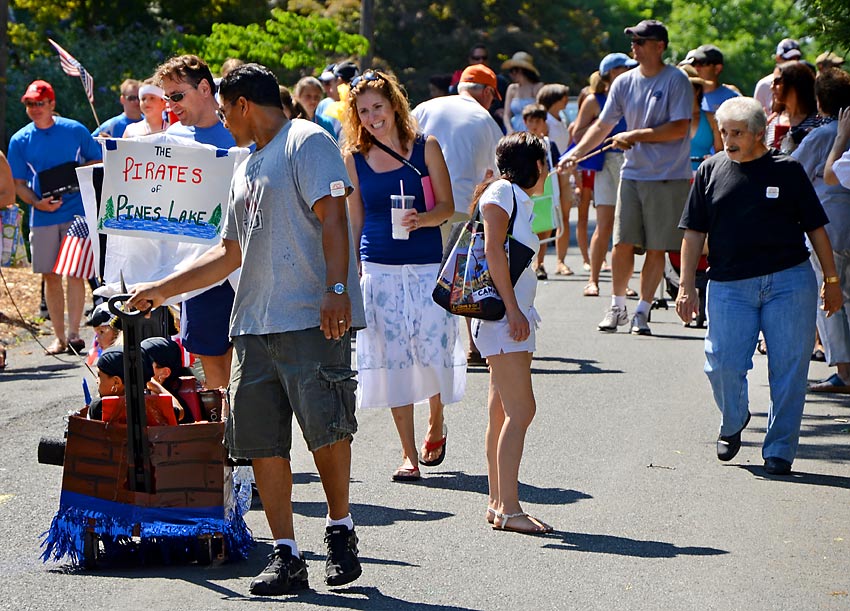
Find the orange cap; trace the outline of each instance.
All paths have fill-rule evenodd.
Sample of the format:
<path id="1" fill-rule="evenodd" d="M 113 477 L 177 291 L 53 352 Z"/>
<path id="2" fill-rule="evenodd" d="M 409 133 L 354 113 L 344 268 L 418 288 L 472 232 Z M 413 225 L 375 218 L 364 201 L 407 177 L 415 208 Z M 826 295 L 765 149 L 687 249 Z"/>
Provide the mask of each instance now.
<path id="1" fill-rule="evenodd" d="M 495 91 L 495 95 L 497 99 L 501 100 L 502 98 L 498 90 L 498 85 L 495 73 L 488 67 L 482 64 L 473 64 L 465 68 L 462 73 L 459 82 L 464 83 L 474 83 L 491 87 Z"/>

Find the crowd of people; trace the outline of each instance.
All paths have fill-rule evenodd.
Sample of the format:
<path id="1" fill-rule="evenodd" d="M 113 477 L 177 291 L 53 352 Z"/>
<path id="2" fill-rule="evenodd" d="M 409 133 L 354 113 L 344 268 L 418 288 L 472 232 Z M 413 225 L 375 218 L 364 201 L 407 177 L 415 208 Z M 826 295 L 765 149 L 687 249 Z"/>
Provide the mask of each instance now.
<path id="1" fill-rule="evenodd" d="M 496 529 L 532 534 L 550 533 L 553 527 L 523 511 L 517 493 L 525 436 L 536 409 L 530 371 L 540 313 L 533 307 L 538 281 L 549 277 L 544 265 L 548 241 L 555 241 L 556 275 L 575 274 L 566 264 L 571 206 L 578 207 L 577 241 L 588 280 L 582 295 L 599 297 L 601 272 L 611 269 L 613 295 L 597 331 L 652 336 L 648 315 L 670 252 L 682 252 L 677 312 L 688 325 L 705 301 L 709 319 L 705 367 L 721 416 L 716 455 L 723 462 L 736 456 L 748 421 L 747 376 L 761 333 L 770 371 L 771 401 L 763 452 L 766 473 L 788 475 L 795 458 L 806 392 L 850 392 L 850 247 L 846 225 L 850 217 L 850 78 L 833 53 L 806 64 L 796 40 L 779 42 L 774 72 L 758 83 L 752 99 L 720 81 L 725 57 L 710 43 L 691 50 L 677 67 L 663 61 L 670 39 L 664 23 L 646 20 L 624 30 L 632 54 L 606 53 L 579 98 L 576 118 L 568 121 L 569 87 L 544 81 L 531 53 L 519 50 L 500 66 L 512 82 L 489 68 L 487 47 L 474 45 L 465 68 L 432 83 L 436 96 L 413 108 L 395 75 L 342 60 L 298 81 L 290 92 L 263 66 L 230 60 L 216 79 L 203 59 L 189 55 L 170 58 L 145 81 L 125 80 L 119 88 L 123 111 L 90 133 L 80 123 L 57 115 L 53 87 L 36 79 L 21 97 L 31 122 L 12 137 L 8 157 L 18 199 L 32 207 L 32 270 L 42 275 L 54 333 L 50 355 L 81 348 L 79 330 L 85 296 L 83 275 L 68 279 L 66 295 L 55 265 L 63 239 L 83 207 L 78 191 L 63 191 L 55 174 L 102 158 L 96 138 L 140 137 L 161 132 L 224 148 L 251 147 L 251 154 L 234 172 L 222 240 L 189 266 L 161 280 L 135 286 L 129 306 L 158 307 L 175 294 L 207 289 L 181 304 L 179 343 L 146 339 L 151 390 L 174 395 L 183 366 L 179 346 L 200 357 L 207 387 L 228 387 L 231 407 L 224 436 L 232 458 L 250 459 L 275 546 L 268 566 L 250 584 L 254 595 L 278 595 L 307 586 L 307 568 L 293 528 L 290 457 L 293 414 L 316 464 L 327 499 L 325 583 L 335 587 L 361 575 L 349 495 L 351 448 L 358 409 L 390 408 L 401 446 L 401 463 L 389 476 L 396 482 L 414 481 L 445 460 L 449 443 L 445 406 L 464 400 L 467 367 L 487 363 L 490 374 L 486 452 L 489 493 L 484 519 Z M 490 275 L 507 312 L 499 321 L 460 320 L 434 304 L 431 294 L 454 223 L 474 220 L 482 223 Z M 101 394 L 122 393 L 114 317 L 101 308 L 88 319 L 105 351 L 98 360 Z M 551 180 L 552 204 L 567 230 L 557 236 L 533 231 L 534 201 Z M 508 235 L 540 255 L 512 284 L 504 244 Z M 816 342 L 816 333 L 836 374 L 807 388 L 807 366 Z M 429 404 L 428 431 L 417 445 L 413 406 Z M 696 289 L 697 266 L 707 253 L 708 297 Z M 638 292 L 629 287 L 637 255 L 643 255 Z M 596 206 L 596 229 L 588 236 L 589 205 Z M 639 298 L 630 319 L 626 298 Z M 238 286 L 226 279 L 241 267 Z M 356 331 L 356 364 L 350 347 Z"/>

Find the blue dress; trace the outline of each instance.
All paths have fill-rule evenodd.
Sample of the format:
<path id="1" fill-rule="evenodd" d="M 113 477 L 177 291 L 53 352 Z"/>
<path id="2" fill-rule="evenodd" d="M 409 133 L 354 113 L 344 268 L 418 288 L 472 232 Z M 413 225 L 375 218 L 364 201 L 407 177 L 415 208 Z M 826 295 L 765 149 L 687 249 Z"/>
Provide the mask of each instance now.
<path id="1" fill-rule="evenodd" d="M 354 153 L 354 158 L 359 184 L 364 216 L 359 248 L 362 261 L 391 265 L 440 263 L 442 256 L 442 240 L 439 227 L 423 227 L 411 232 L 408 240 L 402 241 L 392 239 L 390 195 L 400 194 L 400 180 L 404 185 L 404 194 L 415 196 L 414 209 L 423 214 L 426 210 L 423 190 L 420 178 L 413 169 L 403 164 L 400 168 L 385 172 L 374 172 L 361 153 Z M 420 135 L 414 142 L 410 161 L 424 176 L 428 174 L 425 158 L 425 139 Z"/>
<path id="2" fill-rule="evenodd" d="M 526 131 L 522 115 L 523 110 L 527 105 L 536 103 L 536 98 L 516 98 L 516 97 L 511 100 L 510 109 L 512 114 L 510 120 L 512 129 L 515 131 Z"/>

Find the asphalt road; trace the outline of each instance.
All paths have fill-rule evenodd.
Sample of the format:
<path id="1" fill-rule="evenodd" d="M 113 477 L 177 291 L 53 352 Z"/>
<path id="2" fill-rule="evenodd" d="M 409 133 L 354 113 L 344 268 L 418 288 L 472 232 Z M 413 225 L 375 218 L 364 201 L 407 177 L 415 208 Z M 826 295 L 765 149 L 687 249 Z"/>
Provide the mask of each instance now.
<path id="1" fill-rule="evenodd" d="M 294 450 L 296 532 L 308 559 L 312 591 L 284 598 L 288 609 L 492 610 L 557 609 L 848 609 L 850 605 L 850 402 L 840 395 L 811 397 L 806 407 L 800 450 L 790 478 L 765 477 L 760 451 L 768 402 L 766 358 L 756 354 L 750 380 L 752 421 L 744 436 L 744 447 L 732 463 L 718 463 L 713 450 L 719 420 L 702 367 L 702 330 L 682 328 L 671 309 L 653 311 L 653 338 L 596 332 L 609 298 L 582 298 L 585 272 L 574 277 L 553 279 L 539 285 L 538 306 L 543 318 L 533 368 L 538 411 L 527 440 L 519 493 L 526 509 L 556 527 L 549 537 L 532 537 L 492 531 L 485 522 L 486 482 L 483 441 L 486 417 L 487 371 L 470 369 L 466 400 L 448 409 L 448 458 L 417 484 L 392 484 L 390 475 L 399 462 L 400 448 L 389 412 L 370 411 L 359 414 L 360 430 L 355 440 L 351 493 L 364 570 L 360 580 L 335 591 L 323 586 L 323 493 L 309 454 L 299 439 Z M 261 511 L 253 510 L 246 517 L 259 543 L 247 561 L 212 567 L 172 566 L 84 571 L 39 560 L 39 541 L 58 506 L 62 469 L 36 463 L 37 442 L 43 434 L 62 434 L 64 413 L 80 405 L 82 367 L 44 358 L 32 343 L 9 350 L 10 365 L 0 378 L 0 609 L 63 609 L 218 610 L 274 608 L 279 599 L 257 599 L 247 596 L 249 579 L 263 568 L 270 550 L 269 533 Z M 417 407 L 418 439 L 423 435 L 428 410 Z M 811 380 L 830 374 L 825 364 L 812 363 Z M 581 270 L 575 247 L 567 263 Z M 610 292 L 607 276 L 601 294 Z"/>

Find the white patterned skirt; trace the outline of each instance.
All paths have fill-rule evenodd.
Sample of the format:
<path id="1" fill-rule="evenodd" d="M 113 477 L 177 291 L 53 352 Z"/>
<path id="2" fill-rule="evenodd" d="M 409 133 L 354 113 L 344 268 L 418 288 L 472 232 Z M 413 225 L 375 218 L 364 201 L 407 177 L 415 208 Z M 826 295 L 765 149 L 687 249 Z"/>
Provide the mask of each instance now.
<path id="1" fill-rule="evenodd" d="M 424 401 L 439 393 L 444 404 L 456 403 L 462 399 L 466 384 L 466 357 L 460 332 L 459 318 L 453 316 L 434 303 L 431 296 L 439 270 L 439 264 L 391 265 L 363 262 L 361 284 L 366 316 L 366 328 L 356 334 L 356 366 L 358 373 L 357 408 L 397 407 Z"/>

